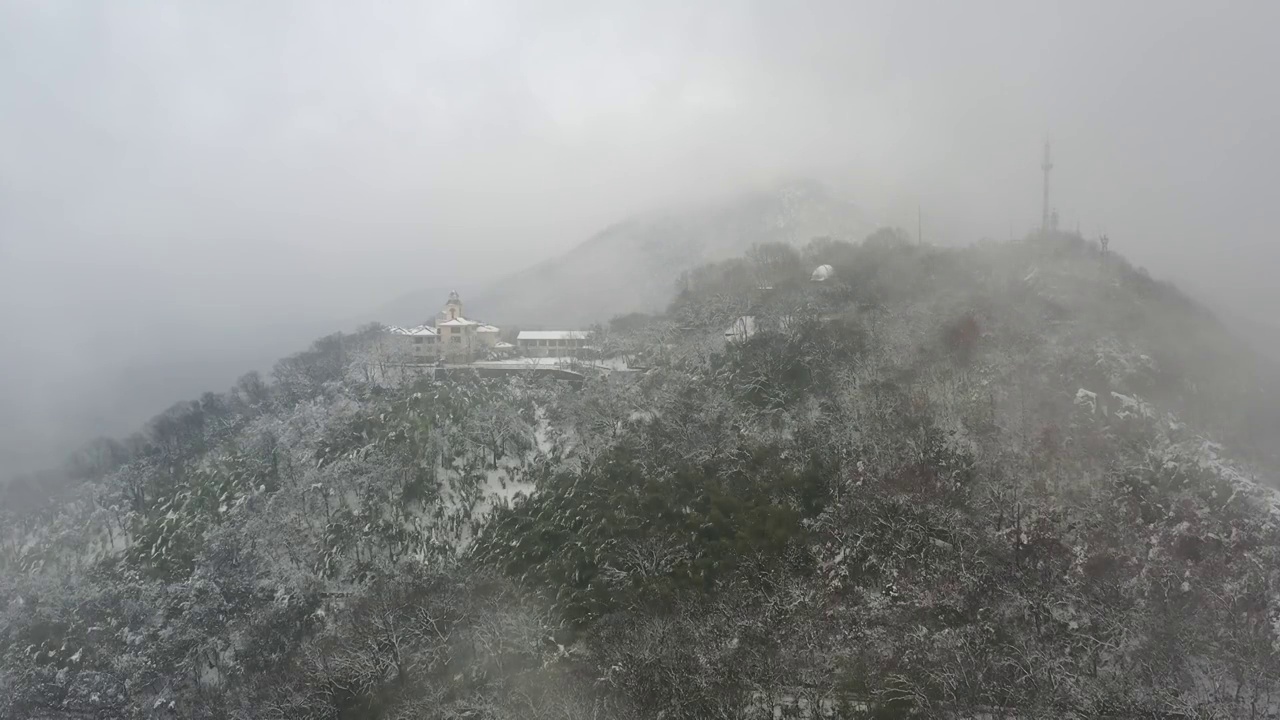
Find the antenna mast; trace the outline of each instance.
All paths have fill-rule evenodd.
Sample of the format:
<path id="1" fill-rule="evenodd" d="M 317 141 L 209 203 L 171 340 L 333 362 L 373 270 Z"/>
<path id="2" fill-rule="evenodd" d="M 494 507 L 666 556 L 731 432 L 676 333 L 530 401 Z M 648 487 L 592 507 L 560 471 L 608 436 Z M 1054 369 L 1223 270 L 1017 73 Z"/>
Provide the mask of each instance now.
<path id="1" fill-rule="evenodd" d="M 1043 190 L 1042 221 L 1041 232 L 1047 232 L 1050 225 L 1050 175 L 1053 165 L 1051 159 L 1050 144 L 1047 138 L 1044 144 L 1044 152 L 1042 165 L 1042 169 L 1044 173 Z"/>

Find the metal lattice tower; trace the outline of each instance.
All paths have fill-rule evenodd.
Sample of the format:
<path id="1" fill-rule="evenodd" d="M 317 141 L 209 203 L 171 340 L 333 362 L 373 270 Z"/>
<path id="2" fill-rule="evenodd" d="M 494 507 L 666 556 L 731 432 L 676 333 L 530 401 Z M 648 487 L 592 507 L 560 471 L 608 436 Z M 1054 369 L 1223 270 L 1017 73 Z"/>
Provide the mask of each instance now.
<path id="1" fill-rule="evenodd" d="M 1053 167 L 1050 150 L 1050 142 L 1046 140 L 1044 146 L 1044 152 L 1042 165 L 1042 169 L 1044 173 L 1043 190 L 1042 223 L 1042 232 L 1047 232 L 1050 226 L 1050 174 Z"/>

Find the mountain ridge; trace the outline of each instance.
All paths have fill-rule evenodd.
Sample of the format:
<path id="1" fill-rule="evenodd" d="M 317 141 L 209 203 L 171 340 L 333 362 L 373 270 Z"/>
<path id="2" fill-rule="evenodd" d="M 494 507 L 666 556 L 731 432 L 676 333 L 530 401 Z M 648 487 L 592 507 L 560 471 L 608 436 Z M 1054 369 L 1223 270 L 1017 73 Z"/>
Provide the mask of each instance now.
<path id="1" fill-rule="evenodd" d="M 865 717 L 1061 716 L 1064 707 L 1082 717 L 1249 717 L 1280 709 L 1280 511 L 1276 367 L 1259 363 L 1214 315 L 1179 290 L 1076 235 L 1058 233 L 958 248 L 921 245 L 886 231 L 861 242 L 779 246 L 698 268 L 662 315 L 601 328 L 601 350 L 644 360 L 649 372 L 575 380 L 402 373 L 379 354 L 376 331 L 329 336 L 277 364 L 270 382 L 248 375 L 231 390 L 172 407 L 129 441 L 98 443 L 73 457 L 57 498 L 39 498 L 14 485 L 0 499 L 0 714 L 17 717 L 143 717 L 160 706 L 191 717 L 252 717 L 258 707 L 298 708 L 299 718 L 469 716 L 475 707 L 495 708 L 486 718 L 549 716 L 640 718 L 765 717 L 786 698 L 863 707 Z M 722 330 L 748 303 L 756 320 L 749 335 L 729 341 Z M 818 260 L 834 268 L 828 280 L 811 282 L 808 268 Z"/>
<path id="2" fill-rule="evenodd" d="M 661 310 L 672 294 L 679 275 L 699 265 L 745 253 L 754 244 L 780 242 L 797 246 L 819 235 L 853 240 L 864 237 L 875 228 L 853 204 L 836 198 L 817 181 L 789 181 L 761 190 L 754 190 L 720 200 L 685 205 L 638 214 L 607 226 L 569 251 L 511 275 L 486 288 L 479 288 L 469 302 L 491 323 L 519 326 L 584 326 L 629 312 L 652 312 Z"/>
<path id="3" fill-rule="evenodd" d="M 629 312 L 659 312 L 669 300 L 680 274 L 704 263 L 747 253 L 752 244 L 780 242 L 796 246 L 820 236 L 852 240 L 863 238 L 876 228 L 853 203 L 839 199 L 822 182 L 806 179 L 791 179 L 711 200 L 681 203 L 635 214 L 609 224 L 566 251 L 487 283 L 471 282 L 459 287 L 411 291 L 364 314 L 370 318 L 393 324 L 411 323 L 433 314 L 449 290 L 458 290 L 466 301 L 469 315 L 505 327 L 584 327 Z"/>

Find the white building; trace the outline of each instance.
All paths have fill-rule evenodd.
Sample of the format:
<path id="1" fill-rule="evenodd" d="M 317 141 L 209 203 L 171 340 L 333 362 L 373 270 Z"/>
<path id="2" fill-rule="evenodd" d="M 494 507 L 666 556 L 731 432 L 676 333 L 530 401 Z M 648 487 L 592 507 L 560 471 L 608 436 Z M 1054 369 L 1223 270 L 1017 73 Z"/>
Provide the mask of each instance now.
<path id="1" fill-rule="evenodd" d="M 387 328 L 389 349 L 397 359 L 410 362 L 424 362 L 433 361 L 439 356 L 438 337 L 435 328 L 427 325 L 421 325 L 413 328 L 405 328 L 393 326 Z"/>
<path id="2" fill-rule="evenodd" d="M 436 315 L 433 325 L 422 325 L 412 328 L 388 327 L 388 334 L 392 352 L 400 358 L 409 362 L 427 362 L 442 358 L 452 362 L 470 362 L 494 351 L 510 348 L 499 348 L 499 328 L 478 321 L 467 319 L 463 313 L 463 304 L 456 291 L 451 292 L 443 310 Z"/>
<path id="3" fill-rule="evenodd" d="M 567 357 L 579 355 L 587 345 L 590 338 L 588 332 L 572 330 L 547 330 L 543 331 L 521 331 L 517 338 L 517 347 L 521 354 L 532 357 L 543 357 L 554 356 Z"/>

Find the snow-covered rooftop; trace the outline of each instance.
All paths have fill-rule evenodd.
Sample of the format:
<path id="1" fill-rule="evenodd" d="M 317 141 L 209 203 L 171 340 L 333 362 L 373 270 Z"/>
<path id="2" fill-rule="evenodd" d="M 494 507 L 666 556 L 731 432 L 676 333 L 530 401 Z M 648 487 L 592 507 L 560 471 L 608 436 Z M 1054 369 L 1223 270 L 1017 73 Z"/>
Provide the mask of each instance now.
<path id="1" fill-rule="evenodd" d="M 587 339 L 588 333 L 583 331 L 571 330 L 547 330 L 545 331 L 521 331 L 518 335 L 518 340 L 554 340 Z"/>
<path id="2" fill-rule="evenodd" d="M 485 333 L 496 333 L 501 332 L 499 328 L 495 326 L 485 324 L 481 324 L 477 329 L 476 332 Z"/>
<path id="3" fill-rule="evenodd" d="M 439 327 L 447 327 L 468 326 L 479 325 L 480 323 L 460 317 L 437 323 Z"/>
<path id="4" fill-rule="evenodd" d="M 433 327 L 426 325 L 420 325 L 412 328 L 406 328 L 395 326 L 388 326 L 387 330 L 390 334 L 399 335 L 422 336 L 434 336 L 438 334 Z"/>

